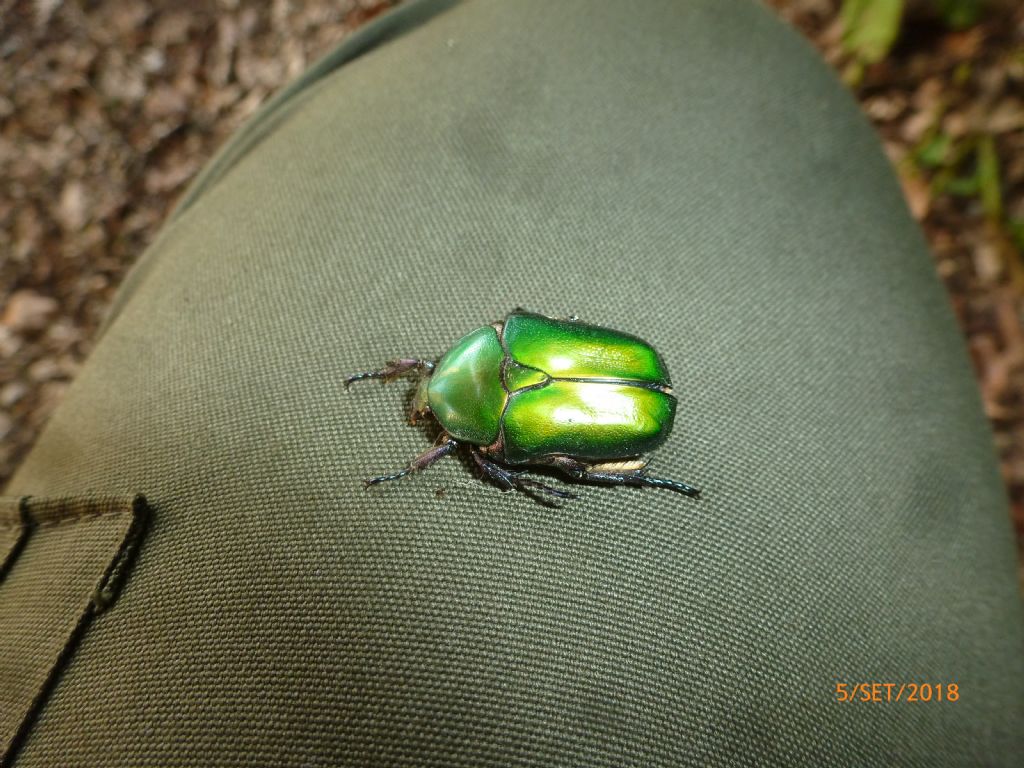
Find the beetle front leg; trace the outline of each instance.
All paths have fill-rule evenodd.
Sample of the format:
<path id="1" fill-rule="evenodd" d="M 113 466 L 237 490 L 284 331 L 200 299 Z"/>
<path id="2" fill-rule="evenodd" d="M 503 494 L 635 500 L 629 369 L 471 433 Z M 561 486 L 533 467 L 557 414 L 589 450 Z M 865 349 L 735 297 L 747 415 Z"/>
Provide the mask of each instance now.
<path id="1" fill-rule="evenodd" d="M 439 444 L 424 452 L 411 461 L 405 469 L 389 474 L 365 480 L 363 485 L 367 487 L 384 482 L 398 479 L 417 471 L 425 469 L 437 461 L 453 452 L 460 445 L 448 435 L 444 434 L 442 440 Z"/>
<path id="2" fill-rule="evenodd" d="M 507 469 L 485 457 L 477 448 L 473 447 L 471 452 L 474 459 L 485 475 L 496 482 L 504 490 L 514 489 L 528 493 L 530 488 L 542 493 L 559 498 L 578 498 L 573 493 L 559 490 L 523 476 L 524 473 Z"/>
<path id="3" fill-rule="evenodd" d="M 344 382 L 346 388 L 356 381 L 371 379 L 382 379 L 385 383 L 395 378 L 412 372 L 420 376 L 428 375 L 433 372 L 436 362 L 420 359 L 402 358 L 389 361 L 384 368 L 376 371 L 362 372 L 348 376 Z"/>
<path id="4" fill-rule="evenodd" d="M 408 420 L 409 424 L 414 425 L 418 423 L 420 419 L 425 417 L 431 413 L 429 402 L 429 394 L 428 389 L 430 382 L 429 377 L 421 380 L 418 385 L 412 401 Z"/>
<path id="5" fill-rule="evenodd" d="M 663 488 L 675 491 L 691 497 L 699 497 L 700 489 L 683 482 L 648 476 L 648 462 L 640 459 L 589 464 L 567 456 L 560 456 L 552 458 L 550 463 L 576 480 L 614 484 Z"/>

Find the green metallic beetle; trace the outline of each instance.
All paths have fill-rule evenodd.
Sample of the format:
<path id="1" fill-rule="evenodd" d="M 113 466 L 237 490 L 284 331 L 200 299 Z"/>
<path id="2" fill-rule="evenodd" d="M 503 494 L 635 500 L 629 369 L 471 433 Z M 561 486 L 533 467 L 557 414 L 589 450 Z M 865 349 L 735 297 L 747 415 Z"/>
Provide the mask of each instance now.
<path id="1" fill-rule="evenodd" d="M 381 370 L 354 374 L 345 380 L 346 387 L 356 381 L 374 378 L 386 381 L 409 373 L 421 377 L 412 405 L 410 424 L 432 414 L 443 430 L 436 444 L 411 462 L 405 469 L 365 481 L 367 486 L 399 478 L 425 468 L 465 443 L 482 471 L 504 489 L 533 490 L 556 497 L 573 498 L 574 494 L 547 486 L 509 467 L 525 465 L 546 465 L 559 469 L 575 480 L 665 488 L 695 497 L 701 492 L 690 484 L 649 476 L 642 454 L 662 444 L 671 430 L 677 405 L 667 370 L 653 347 L 629 334 L 579 322 L 576 318 L 553 318 L 516 309 L 503 320 L 480 328 L 463 337 L 437 362 L 418 359 L 394 359 Z"/>

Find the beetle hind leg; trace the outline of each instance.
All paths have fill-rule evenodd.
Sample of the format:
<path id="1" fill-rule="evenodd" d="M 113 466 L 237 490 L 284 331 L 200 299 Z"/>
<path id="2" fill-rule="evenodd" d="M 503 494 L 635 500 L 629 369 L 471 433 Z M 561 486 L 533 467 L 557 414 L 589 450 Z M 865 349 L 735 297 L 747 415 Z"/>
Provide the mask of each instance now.
<path id="1" fill-rule="evenodd" d="M 388 361 L 384 368 L 374 371 L 361 372 L 346 377 L 344 384 L 346 388 L 356 381 L 371 379 L 382 379 L 385 383 L 400 376 L 411 373 L 421 376 L 428 375 L 434 371 L 435 362 L 423 359 L 405 358 Z"/>
<path id="2" fill-rule="evenodd" d="M 576 480 L 602 483 L 663 488 L 675 491 L 691 497 L 699 497 L 700 489 L 686 483 L 665 478 L 652 477 L 648 473 L 648 462 L 640 459 L 589 464 L 567 456 L 553 457 L 550 463 Z"/>
<path id="3" fill-rule="evenodd" d="M 458 447 L 458 443 L 445 434 L 441 442 L 413 459 L 406 468 L 393 473 L 364 480 L 364 486 L 368 487 L 380 483 L 398 479 L 417 471 L 425 469 L 440 459 L 450 454 Z"/>
<path id="4" fill-rule="evenodd" d="M 576 494 L 560 490 L 523 476 L 523 472 L 514 471 L 501 466 L 487 458 L 474 447 L 471 452 L 474 459 L 485 475 L 494 481 L 505 490 L 515 489 L 527 493 L 531 490 L 551 496 L 564 499 L 577 498 Z"/>

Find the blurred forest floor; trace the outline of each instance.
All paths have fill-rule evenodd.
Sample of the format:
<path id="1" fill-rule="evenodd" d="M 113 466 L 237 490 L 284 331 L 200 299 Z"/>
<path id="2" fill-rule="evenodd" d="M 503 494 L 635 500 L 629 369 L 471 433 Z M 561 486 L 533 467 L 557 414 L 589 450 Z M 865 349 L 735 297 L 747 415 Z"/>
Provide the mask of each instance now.
<path id="1" fill-rule="evenodd" d="M 98 325 L 126 271 L 152 239 L 179 194 L 220 144 L 270 95 L 367 20 L 396 4 L 391 0 L 226 0 L 183 3 L 177 0 L 0 0 L 0 304 L 0 486 L 25 454 L 91 348 Z M 978 0 L 908 0 L 901 18 L 879 18 L 873 9 L 899 7 L 901 3 L 849 0 L 845 19 L 838 0 L 768 0 L 769 4 L 804 33 L 853 88 L 901 178 L 910 209 L 925 229 L 936 263 L 969 344 L 987 413 L 992 422 L 1022 551 L 1024 547 L 1024 323 L 1024 2 L 990 0 L 977 12 L 950 19 L 949 8 L 977 8 Z"/>

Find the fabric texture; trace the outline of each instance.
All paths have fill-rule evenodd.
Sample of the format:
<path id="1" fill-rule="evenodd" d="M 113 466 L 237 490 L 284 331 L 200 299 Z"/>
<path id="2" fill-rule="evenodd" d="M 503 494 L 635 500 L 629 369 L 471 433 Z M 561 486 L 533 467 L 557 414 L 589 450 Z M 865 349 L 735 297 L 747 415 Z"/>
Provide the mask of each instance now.
<path id="1" fill-rule="evenodd" d="M 0 581 L 5 576 L 23 547 L 28 534 L 28 525 L 21 500 L 8 500 L 0 499 Z"/>
<path id="2" fill-rule="evenodd" d="M 376 21 L 355 57 L 342 52 L 263 113 L 191 192 L 126 285 L 101 341 L 7 491 L 8 495 L 146 494 L 154 512 L 145 545 L 114 609 L 86 631 L 21 748 L 16 765 L 588 765 L 1011 765 L 1021 752 L 1024 628 L 1007 507 L 965 348 L 919 233 L 868 122 L 815 53 L 766 9 L 744 0 L 609 3 L 476 0 L 441 9 L 429 4 Z M 421 475 L 366 490 L 361 479 L 398 468 L 430 445 L 431 433 L 404 423 L 411 384 L 343 388 L 342 377 L 402 356 L 440 357 L 455 339 L 517 306 L 606 325 L 645 338 L 665 357 L 679 401 L 674 433 L 654 457 L 653 472 L 702 487 L 697 502 L 663 490 L 577 486 L 581 498 L 554 509 L 480 481 L 470 460 L 446 459 Z M 958 684 L 957 702 L 837 703 L 837 682 Z"/>
<path id="3" fill-rule="evenodd" d="M 0 588 L 0 765 L 11 765 L 18 747 L 30 728 L 37 710 L 44 705 L 49 689 L 92 616 L 111 606 L 136 552 L 144 530 L 146 507 L 142 498 L 92 497 L 41 499 L 0 499 L 0 539 L 17 538 L 17 545 L 7 551 Z"/>

